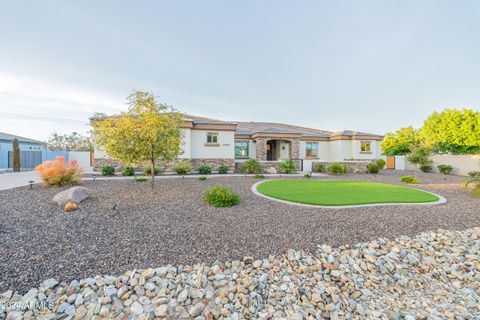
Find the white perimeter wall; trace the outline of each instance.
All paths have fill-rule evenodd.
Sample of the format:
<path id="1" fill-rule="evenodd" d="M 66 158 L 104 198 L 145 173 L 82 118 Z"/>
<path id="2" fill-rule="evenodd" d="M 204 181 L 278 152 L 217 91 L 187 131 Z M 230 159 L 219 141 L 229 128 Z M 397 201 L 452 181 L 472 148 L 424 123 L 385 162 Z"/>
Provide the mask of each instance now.
<path id="1" fill-rule="evenodd" d="M 69 151 L 68 154 L 68 160 L 76 160 L 80 166 L 84 167 L 90 167 L 90 152 L 88 151 Z"/>
<path id="2" fill-rule="evenodd" d="M 434 155 L 430 158 L 433 160 L 434 172 L 438 172 L 437 166 L 441 164 L 450 165 L 453 167 L 452 174 L 458 175 L 467 176 L 469 171 L 480 171 L 480 155 L 453 155 L 445 154 L 443 155 Z M 405 170 L 414 170 L 415 166 L 407 161 L 406 161 Z"/>

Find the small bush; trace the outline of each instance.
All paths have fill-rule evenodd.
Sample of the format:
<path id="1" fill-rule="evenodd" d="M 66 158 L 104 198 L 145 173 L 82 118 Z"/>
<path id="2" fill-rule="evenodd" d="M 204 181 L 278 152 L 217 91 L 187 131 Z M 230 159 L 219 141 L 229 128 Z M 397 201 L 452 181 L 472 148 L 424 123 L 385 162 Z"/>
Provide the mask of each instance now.
<path id="1" fill-rule="evenodd" d="M 312 175 L 308 173 L 306 173 L 305 175 L 304 173 L 304 178 L 308 178 L 307 179 L 312 177 Z"/>
<path id="2" fill-rule="evenodd" d="M 321 163 L 313 163 L 313 171 L 316 172 L 325 172 L 326 170 L 325 165 Z"/>
<path id="3" fill-rule="evenodd" d="M 229 170 L 229 166 L 227 165 L 221 165 L 218 169 L 218 173 L 221 174 L 227 174 Z"/>
<path id="4" fill-rule="evenodd" d="M 191 171 L 192 169 L 192 167 L 190 163 L 186 161 L 181 161 L 177 163 L 176 163 L 174 167 L 173 168 L 174 172 L 175 172 L 179 175 L 185 175 Z"/>
<path id="5" fill-rule="evenodd" d="M 198 179 L 198 180 L 203 181 L 207 180 L 207 177 L 203 176 L 200 176 Z"/>
<path id="6" fill-rule="evenodd" d="M 144 174 L 147 176 L 151 176 L 151 165 L 145 164 L 143 170 L 144 168 Z M 161 175 L 163 172 L 162 168 L 155 166 L 154 169 L 154 175 L 157 176 Z"/>
<path id="7" fill-rule="evenodd" d="M 480 177 L 480 171 L 471 171 L 467 173 L 469 174 L 468 175 L 473 178 L 478 177 Z"/>
<path id="8" fill-rule="evenodd" d="M 70 212 L 76 210 L 78 207 L 76 203 L 71 201 L 69 201 L 65 204 L 64 209 L 65 212 Z"/>
<path id="9" fill-rule="evenodd" d="M 347 168 L 346 170 L 346 165 L 347 164 L 334 162 L 328 167 L 328 171 L 333 175 L 339 175 L 346 174 Z"/>
<path id="10" fill-rule="evenodd" d="M 136 177 L 135 180 L 137 182 L 143 182 L 147 181 L 147 178 L 143 177 Z"/>
<path id="11" fill-rule="evenodd" d="M 259 179 L 264 179 L 265 177 L 265 175 L 261 174 L 256 174 L 254 177 L 254 178 Z"/>
<path id="12" fill-rule="evenodd" d="M 471 196 L 475 198 L 479 198 L 480 200 L 480 184 L 479 184 L 474 187 L 474 188 L 471 192 Z"/>
<path id="13" fill-rule="evenodd" d="M 419 167 L 422 172 L 428 173 L 433 171 L 433 165 L 429 163 L 424 164 L 420 165 L 420 167 Z"/>
<path id="14" fill-rule="evenodd" d="M 248 174 L 258 173 L 261 171 L 262 167 L 262 166 L 259 162 L 254 159 L 249 159 L 241 163 L 240 167 L 240 171 L 243 173 L 250 173 Z"/>
<path id="15" fill-rule="evenodd" d="M 404 183 L 411 184 L 416 184 L 420 181 L 418 179 L 410 176 L 404 176 L 402 177 L 401 177 L 400 181 Z"/>
<path id="16" fill-rule="evenodd" d="M 293 174 L 297 173 L 297 171 L 295 163 L 293 160 L 284 160 L 280 163 L 279 168 L 280 173 L 285 174 Z"/>
<path id="17" fill-rule="evenodd" d="M 240 202 L 240 196 L 228 188 L 222 185 L 215 185 L 204 193 L 204 200 L 209 204 L 215 207 L 230 207 L 235 205 Z"/>
<path id="18" fill-rule="evenodd" d="M 378 165 L 379 170 L 382 170 L 385 166 L 386 163 L 384 159 L 378 159 L 376 162 L 377 167 Z"/>
<path id="19" fill-rule="evenodd" d="M 371 174 L 375 174 L 379 173 L 380 168 L 379 167 L 376 163 L 368 163 L 366 167 L 366 171 Z"/>
<path id="20" fill-rule="evenodd" d="M 451 165 L 447 165 L 441 164 L 437 166 L 438 169 L 440 173 L 446 174 L 450 174 L 453 170 L 453 167 Z"/>
<path id="21" fill-rule="evenodd" d="M 211 174 L 212 170 L 212 167 L 208 165 L 204 165 L 206 164 L 202 165 L 198 168 L 198 172 L 201 174 L 208 175 L 206 174 Z"/>
<path id="22" fill-rule="evenodd" d="M 76 185 L 80 183 L 81 179 L 81 175 L 83 171 L 82 167 L 78 165 L 77 161 L 73 160 L 66 162 L 63 157 L 58 157 L 53 161 L 47 161 L 39 165 L 35 169 L 36 173 L 40 176 L 44 186 L 63 186 Z"/>
<path id="23" fill-rule="evenodd" d="M 101 174 L 104 176 L 111 176 L 115 175 L 115 168 L 113 166 L 109 165 L 105 165 L 101 167 Z"/>
<path id="24" fill-rule="evenodd" d="M 122 168 L 121 172 L 122 176 L 134 176 L 135 173 L 134 168 L 129 166 L 126 166 Z"/>

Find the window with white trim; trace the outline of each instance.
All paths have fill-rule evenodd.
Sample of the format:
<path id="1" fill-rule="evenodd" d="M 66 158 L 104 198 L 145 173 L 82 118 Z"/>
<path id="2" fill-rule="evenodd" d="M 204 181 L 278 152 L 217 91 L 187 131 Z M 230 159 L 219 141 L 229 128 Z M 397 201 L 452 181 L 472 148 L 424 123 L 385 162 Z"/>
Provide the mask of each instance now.
<path id="1" fill-rule="evenodd" d="M 365 153 L 371 153 L 371 141 L 361 141 L 360 146 L 360 152 Z"/>
<path id="2" fill-rule="evenodd" d="M 316 142 L 307 142 L 306 145 L 306 157 L 310 157 L 314 158 L 318 157 L 318 143 Z"/>
<path id="3" fill-rule="evenodd" d="M 211 143 L 214 144 L 218 143 L 218 133 L 216 132 L 208 132 L 207 135 L 207 143 Z"/>
<path id="4" fill-rule="evenodd" d="M 247 141 L 235 141 L 235 157 L 240 158 L 245 158 L 249 156 L 249 142 Z"/>

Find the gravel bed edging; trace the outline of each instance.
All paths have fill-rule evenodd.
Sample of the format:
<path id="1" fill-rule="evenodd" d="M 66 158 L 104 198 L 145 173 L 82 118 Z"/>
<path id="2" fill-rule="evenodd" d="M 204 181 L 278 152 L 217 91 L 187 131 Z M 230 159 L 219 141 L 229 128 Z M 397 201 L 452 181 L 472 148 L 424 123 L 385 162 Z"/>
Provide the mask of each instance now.
<path id="1" fill-rule="evenodd" d="M 55 279 L 47 279 L 37 288 L 30 289 L 24 296 L 8 291 L 0 295 L 0 316 L 10 320 L 23 319 L 85 318 L 136 319 L 230 319 L 253 318 L 274 319 L 401 319 L 410 320 L 424 318 L 439 319 L 448 318 L 471 319 L 480 317 L 480 296 L 477 291 L 480 284 L 480 227 L 460 231 L 441 230 L 421 234 L 412 238 L 404 236 L 391 240 L 382 238 L 369 242 L 335 248 L 322 244 L 315 253 L 290 250 L 281 256 L 255 260 L 248 258 L 221 263 L 171 266 L 128 271 L 119 276 L 99 276 L 68 282 L 60 282 Z"/>
<path id="2" fill-rule="evenodd" d="M 252 192 L 258 196 L 271 200 L 291 205 L 316 208 L 335 209 L 362 208 L 363 207 L 395 206 L 404 206 L 437 205 L 443 204 L 447 202 L 446 198 L 438 194 L 418 188 L 414 188 L 409 186 L 404 187 L 417 190 L 436 196 L 439 200 L 434 202 L 412 203 L 381 203 L 358 205 L 330 206 L 318 205 L 307 204 L 295 202 L 279 199 L 265 195 L 261 193 L 257 190 L 257 186 L 263 183 L 272 180 L 264 180 L 256 183 L 252 186 Z M 276 181 L 281 180 L 288 180 L 286 179 L 276 179 Z"/>

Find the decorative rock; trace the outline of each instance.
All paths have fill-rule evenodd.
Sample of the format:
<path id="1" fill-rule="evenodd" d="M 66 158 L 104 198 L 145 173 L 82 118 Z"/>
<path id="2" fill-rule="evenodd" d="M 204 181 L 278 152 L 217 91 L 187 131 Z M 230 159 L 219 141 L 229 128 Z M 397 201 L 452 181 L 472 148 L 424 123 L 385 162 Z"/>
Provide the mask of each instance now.
<path id="1" fill-rule="evenodd" d="M 277 174 L 277 171 L 275 167 L 267 167 L 263 169 L 264 173 L 269 174 Z"/>
<path id="2" fill-rule="evenodd" d="M 67 203 L 71 201 L 77 204 L 81 203 L 83 201 L 89 197 L 89 191 L 88 189 L 84 187 L 76 186 L 60 192 L 55 195 L 53 199 L 53 202 L 57 203 L 57 204 L 60 208 L 64 208 Z"/>

